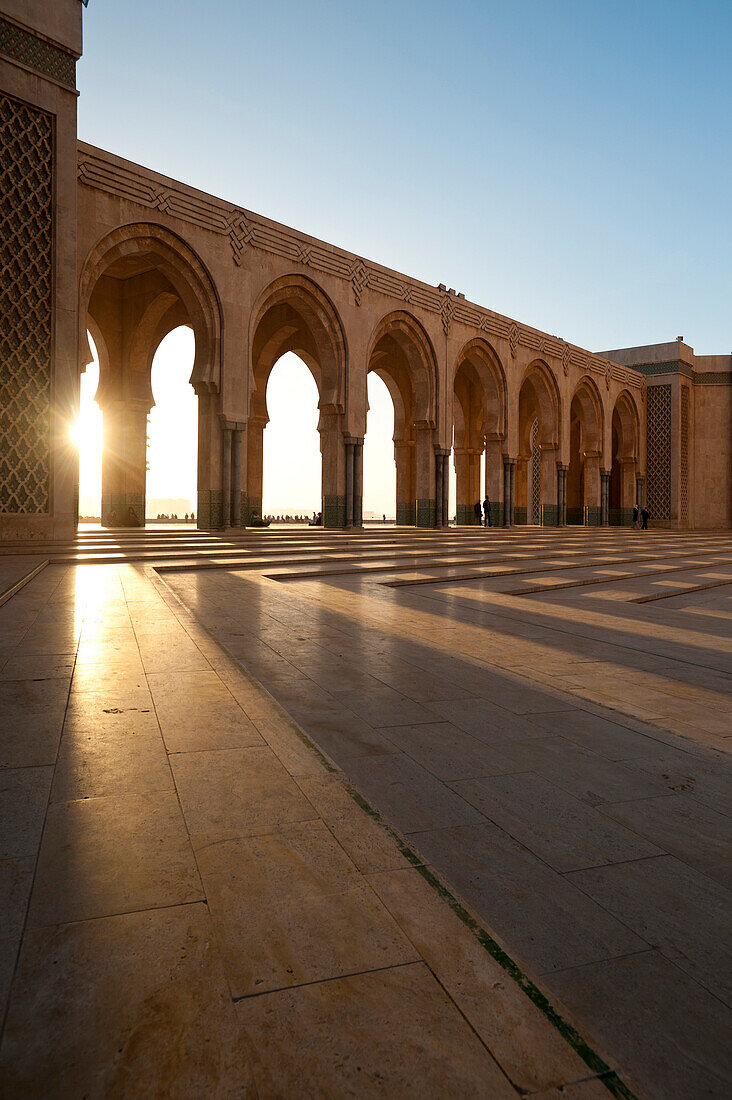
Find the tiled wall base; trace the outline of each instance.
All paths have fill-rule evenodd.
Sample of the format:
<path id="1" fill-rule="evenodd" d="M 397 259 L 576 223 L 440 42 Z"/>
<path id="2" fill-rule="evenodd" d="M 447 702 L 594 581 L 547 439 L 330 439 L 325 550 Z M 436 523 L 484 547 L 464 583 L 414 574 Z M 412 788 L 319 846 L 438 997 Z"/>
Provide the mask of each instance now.
<path id="1" fill-rule="evenodd" d="M 556 527 L 557 525 L 558 513 L 558 507 L 555 505 L 549 505 L 545 504 L 541 506 L 541 526 Z"/>
<path id="2" fill-rule="evenodd" d="M 396 524 L 401 525 L 415 526 L 416 521 L 416 511 L 414 503 L 408 502 L 403 503 L 397 503 L 396 508 Z"/>
<path id="3" fill-rule="evenodd" d="M 198 490 L 197 499 L 197 528 L 205 530 L 212 530 L 221 529 L 223 524 L 223 495 L 221 490 Z"/>
<path id="4" fill-rule="evenodd" d="M 567 507 L 567 525 L 571 525 L 584 526 L 584 508 L 571 508 Z"/>
<path id="5" fill-rule="evenodd" d="M 527 509 L 524 507 L 520 507 L 514 506 L 514 525 L 526 525 L 527 521 Z"/>
<path id="6" fill-rule="evenodd" d="M 435 527 L 436 506 L 434 499 L 428 499 L 422 498 L 417 500 L 416 505 L 416 527 Z"/>
<path id="7" fill-rule="evenodd" d="M 345 527 L 346 510 L 345 505 L 345 497 L 341 496 L 325 496 L 323 499 L 323 526 L 327 528 L 341 528 Z"/>
<path id="8" fill-rule="evenodd" d="M 475 526 L 480 526 L 482 521 L 476 516 L 473 505 L 466 505 L 458 504 L 456 510 L 456 521 L 458 525 Z"/>

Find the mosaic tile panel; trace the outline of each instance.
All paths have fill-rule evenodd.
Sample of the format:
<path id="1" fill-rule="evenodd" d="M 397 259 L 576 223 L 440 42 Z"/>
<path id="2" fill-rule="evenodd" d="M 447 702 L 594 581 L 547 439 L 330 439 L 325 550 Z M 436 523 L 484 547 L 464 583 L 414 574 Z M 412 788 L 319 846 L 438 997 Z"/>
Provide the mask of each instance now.
<path id="1" fill-rule="evenodd" d="M 74 57 L 66 51 L 14 24 L 0 17 L 0 52 L 24 65 L 69 87 L 75 89 L 76 85 L 76 63 Z"/>
<path id="2" fill-rule="evenodd" d="M 0 513 L 33 514 L 49 512 L 51 367 L 52 361 L 53 199 L 54 122 L 49 114 L 0 94 Z"/>
<path id="3" fill-rule="evenodd" d="M 436 503 L 434 499 L 422 498 L 418 498 L 416 504 L 416 527 L 434 527 L 436 520 Z"/>
<path id="4" fill-rule="evenodd" d="M 680 523 L 688 526 L 689 518 L 689 389 L 682 385 L 680 393 Z"/>
<path id="5" fill-rule="evenodd" d="M 671 518 L 671 384 L 648 387 L 647 408 L 647 472 L 646 501 L 652 518 L 662 520 Z"/>
<path id="6" fill-rule="evenodd" d="M 403 525 L 414 526 L 416 523 L 416 510 L 414 502 L 403 502 L 396 505 L 396 524 Z"/>
<path id="7" fill-rule="evenodd" d="M 323 497 L 323 526 L 327 528 L 340 528 L 345 527 L 346 516 L 345 497 L 338 495 L 328 495 Z"/>

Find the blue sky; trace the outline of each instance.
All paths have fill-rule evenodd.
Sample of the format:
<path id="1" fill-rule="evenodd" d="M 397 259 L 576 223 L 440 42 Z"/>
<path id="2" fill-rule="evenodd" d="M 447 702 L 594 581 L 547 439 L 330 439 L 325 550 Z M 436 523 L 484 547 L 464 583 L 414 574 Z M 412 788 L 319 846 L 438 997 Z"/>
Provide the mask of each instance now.
<path id="1" fill-rule="evenodd" d="M 511 2 L 368 2 L 202 0 L 92 0 L 85 12 L 85 53 L 79 66 L 79 137 L 434 284 L 444 282 L 482 304 L 594 350 L 673 339 L 682 333 L 700 354 L 732 351 L 732 70 L 728 54 L 732 33 L 731 1 L 515 0 Z"/>

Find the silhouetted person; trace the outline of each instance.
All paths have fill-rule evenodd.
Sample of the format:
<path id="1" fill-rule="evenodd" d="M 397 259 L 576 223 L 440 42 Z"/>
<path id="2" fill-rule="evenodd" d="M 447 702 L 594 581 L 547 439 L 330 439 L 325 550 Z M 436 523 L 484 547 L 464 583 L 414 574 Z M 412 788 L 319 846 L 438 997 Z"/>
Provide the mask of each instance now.
<path id="1" fill-rule="evenodd" d="M 118 515 L 115 509 L 108 513 L 106 521 L 106 526 L 110 527 L 114 527 L 119 525 Z"/>
<path id="2" fill-rule="evenodd" d="M 632 525 L 634 529 L 638 529 L 639 513 L 639 509 L 637 503 L 633 509 Z"/>
<path id="3" fill-rule="evenodd" d="M 644 506 L 641 511 L 642 525 L 642 530 L 648 530 L 648 521 L 650 517 L 650 512 L 647 506 Z"/>
<path id="4" fill-rule="evenodd" d="M 485 516 L 485 527 L 492 527 L 491 516 L 491 502 L 487 493 L 483 503 L 483 507 Z"/>
<path id="5" fill-rule="evenodd" d="M 476 519 L 478 525 L 482 526 L 482 513 L 480 501 L 476 501 L 474 508 L 474 512 Z"/>
<path id="6" fill-rule="evenodd" d="M 127 525 L 131 527 L 140 527 L 141 525 L 139 520 L 133 508 L 130 506 L 128 510 Z"/>

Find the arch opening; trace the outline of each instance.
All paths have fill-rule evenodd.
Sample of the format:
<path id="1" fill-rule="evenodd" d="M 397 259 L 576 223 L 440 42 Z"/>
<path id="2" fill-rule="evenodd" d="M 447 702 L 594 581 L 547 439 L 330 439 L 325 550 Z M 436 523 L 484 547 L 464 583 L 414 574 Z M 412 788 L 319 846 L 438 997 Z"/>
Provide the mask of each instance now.
<path id="1" fill-rule="evenodd" d="M 288 276 L 271 285 L 262 296 L 252 315 L 250 347 L 253 388 L 246 434 L 246 506 L 249 523 L 261 522 L 263 502 L 264 454 L 264 431 L 269 421 L 269 380 L 274 368 L 286 357 L 285 371 L 291 372 L 293 363 L 306 366 L 309 371 L 292 375 L 295 387 L 306 386 L 303 398 L 306 408 L 315 407 L 318 412 L 317 426 L 320 454 L 320 486 L 316 506 L 313 506 L 314 482 L 313 473 L 296 491 L 308 499 L 286 502 L 284 497 L 279 498 L 285 514 L 302 515 L 307 509 L 311 517 L 314 510 L 324 527 L 342 527 L 345 523 L 345 501 L 342 488 L 345 481 L 345 461 L 343 439 L 343 395 L 345 391 L 346 347 L 340 323 L 332 303 L 314 283 L 298 276 Z M 268 456 L 278 433 L 274 430 L 268 438 Z M 266 508 L 267 514 L 284 514 L 273 510 L 274 495 Z M 283 459 L 273 454 L 267 460 L 272 467 Z M 312 451 L 306 430 L 305 449 L 312 459 Z M 308 372 L 315 391 L 304 380 Z M 276 472 L 271 486 L 278 484 Z M 292 457 L 290 444 L 286 452 Z"/>
<path id="2" fill-rule="evenodd" d="M 319 414 L 318 409 L 319 391 L 312 373 L 305 362 L 292 352 L 287 352 L 276 361 L 267 378 L 265 397 L 267 419 L 263 434 L 262 481 L 262 518 L 273 524 L 290 523 L 305 524 L 314 520 L 321 509 L 322 487 L 322 469 L 318 428 Z"/>
<path id="3" fill-rule="evenodd" d="M 105 527 L 144 526 L 148 510 L 148 417 L 156 402 L 153 390 L 153 364 L 157 353 L 165 363 L 169 350 L 177 346 L 171 365 L 164 372 L 173 384 L 172 406 L 167 395 L 150 423 L 156 437 L 162 432 L 165 442 L 153 445 L 157 456 L 153 493 L 162 492 L 156 467 L 168 463 L 168 476 L 180 484 L 182 501 L 190 497 L 189 516 L 195 511 L 200 527 L 218 527 L 213 483 L 220 460 L 217 429 L 220 340 L 220 311 L 212 283 L 197 257 L 182 240 L 158 225 L 137 224 L 119 228 L 100 241 L 87 260 L 81 278 L 80 312 L 86 323 L 80 339 L 84 364 L 94 359 L 86 329 L 91 333 L 99 366 L 99 380 L 95 397 L 104 421 L 101 469 L 101 522 Z M 195 462 L 194 485 L 181 486 L 179 474 L 189 471 Z M 177 431 L 167 416 L 179 402 Z M 171 344 L 165 344 L 168 335 L 185 328 L 189 335 L 175 335 Z M 155 500 L 176 500 L 166 493 Z M 182 341 L 187 342 L 188 352 L 181 353 Z M 197 459 L 192 457 L 198 435 Z M 189 380 L 200 400 L 196 402 Z M 198 403 L 198 416 L 191 415 Z"/>
<path id="4" fill-rule="evenodd" d="M 453 385 L 453 461 L 455 485 L 455 515 L 457 524 L 477 525 L 483 522 L 477 506 L 488 496 L 491 501 L 491 523 L 499 523 L 501 509 L 503 442 L 505 431 L 505 381 L 500 362 L 494 350 L 482 339 L 471 340 L 458 356 Z"/>
<path id="5" fill-rule="evenodd" d="M 624 392 L 618 396 L 613 409 L 611 427 L 611 460 L 609 486 L 609 523 L 613 526 L 623 526 L 632 523 L 632 513 L 637 494 L 636 477 L 638 470 L 638 418 L 632 399 Z"/>
<path id="6" fill-rule="evenodd" d="M 594 384 L 589 378 L 581 380 L 571 400 L 569 434 L 570 451 L 566 487 L 567 515 L 567 525 L 599 526 L 601 521 L 601 492 L 600 461 L 602 449 L 602 405 Z"/>
<path id="7" fill-rule="evenodd" d="M 415 319 L 406 313 L 398 312 L 384 318 L 373 335 L 368 356 L 367 377 L 373 372 L 381 379 L 392 399 L 394 414 L 393 438 L 395 469 L 394 489 L 395 501 L 394 512 L 397 524 L 423 526 L 434 526 L 436 514 L 436 489 L 434 439 L 436 420 L 436 362 L 429 338 Z"/>
<path id="8" fill-rule="evenodd" d="M 519 392 L 519 416 L 518 453 L 516 462 L 514 516 L 514 523 L 553 526 L 558 523 L 557 502 L 557 456 L 559 437 L 559 405 L 556 385 L 546 365 L 538 361 L 528 367 Z"/>
<path id="9" fill-rule="evenodd" d="M 363 517 L 365 521 L 388 523 L 396 523 L 396 449 L 395 434 L 396 416 L 395 405 L 388 385 L 378 371 L 374 370 L 367 374 L 367 407 L 366 430 L 363 448 Z"/>

